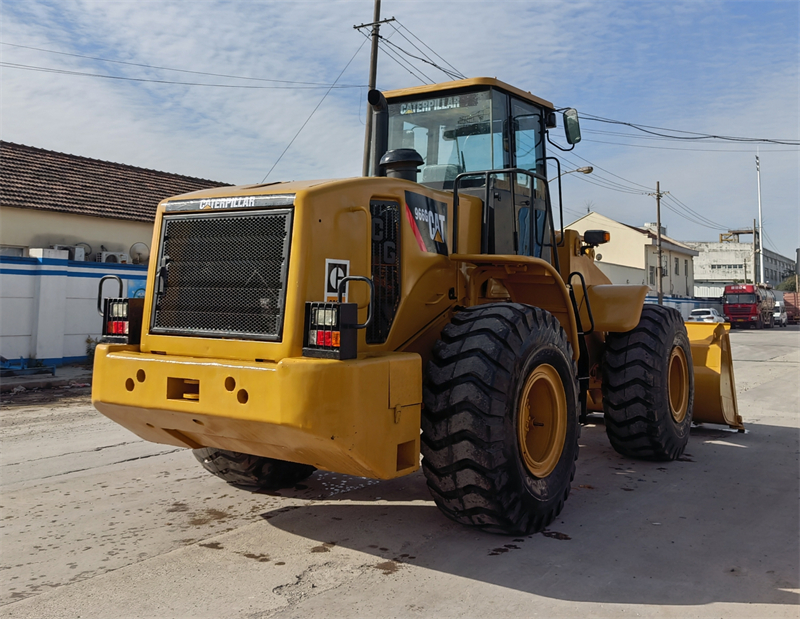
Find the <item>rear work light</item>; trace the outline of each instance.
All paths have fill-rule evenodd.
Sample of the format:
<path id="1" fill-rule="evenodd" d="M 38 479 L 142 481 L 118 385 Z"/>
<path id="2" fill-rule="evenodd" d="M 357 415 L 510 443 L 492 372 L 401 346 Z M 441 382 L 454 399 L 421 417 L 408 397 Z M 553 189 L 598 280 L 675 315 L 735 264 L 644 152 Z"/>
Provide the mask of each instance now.
<path id="1" fill-rule="evenodd" d="M 303 356 L 344 360 L 357 358 L 357 330 L 366 328 L 372 320 L 372 311 L 374 291 L 372 280 L 358 276 L 345 277 L 339 284 L 338 302 L 306 302 L 305 309 Z M 367 321 L 363 324 L 358 324 L 357 317 L 358 308 L 356 303 L 341 303 L 343 291 L 348 281 L 365 281 L 370 287 L 370 300 Z"/>
<path id="2" fill-rule="evenodd" d="M 119 282 L 120 296 L 122 292 L 122 282 L 117 276 L 104 276 L 100 281 L 98 292 L 98 312 L 103 316 L 102 341 L 109 343 L 140 344 L 144 299 L 109 298 L 101 299 L 103 284 L 107 279 L 115 279 Z"/>

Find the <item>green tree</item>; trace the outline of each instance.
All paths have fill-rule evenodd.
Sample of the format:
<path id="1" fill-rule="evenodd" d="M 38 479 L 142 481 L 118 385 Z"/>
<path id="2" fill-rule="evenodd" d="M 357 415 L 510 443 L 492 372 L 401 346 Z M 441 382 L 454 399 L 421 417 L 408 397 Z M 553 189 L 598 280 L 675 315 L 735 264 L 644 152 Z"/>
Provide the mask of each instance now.
<path id="1" fill-rule="evenodd" d="M 795 275 L 791 275 L 783 280 L 776 288 L 776 290 L 793 292 L 797 292 L 796 281 Z"/>

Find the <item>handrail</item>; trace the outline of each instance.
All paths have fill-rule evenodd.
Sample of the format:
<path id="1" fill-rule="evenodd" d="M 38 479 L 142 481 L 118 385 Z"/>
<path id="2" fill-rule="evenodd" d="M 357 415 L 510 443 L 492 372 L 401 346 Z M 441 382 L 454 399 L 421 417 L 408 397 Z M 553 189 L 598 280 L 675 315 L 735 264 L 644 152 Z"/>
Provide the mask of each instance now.
<path id="1" fill-rule="evenodd" d="M 458 253 L 458 189 L 460 181 L 465 178 L 481 176 L 485 176 L 485 196 L 483 208 L 482 245 L 481 250 L 486 251 L 488 247 L 488 210 L 490 185 L 489 180 L 492 175 L 506 174 L 510 175 L 517 174 L 527 175 L 532 179 L 537 179 L 543 182 L 546 189 L 545 196 L 546 210 L 549 214 L 551 238 L 550 246 L 553 253 L 553 262 L 556 269 L 560 271 L 560 267 L 552 211 L 548 181 L 545 177 L 537 172 L 519 168 L 509 168 L 460 173 L 454 180 L 453 199 L 453 249 L 451 253 Z M 536 223 L 533 204 L 530 205 L 530 221 L 531 249 L 536 246 Z M 512 207 L 515 207 L 513 178 L 511 184 L 512 200 Z"/>
<path id="2" fill-rule="evenodd" d="M 105 280 L 112 279 L 116 279 L 118 283 L 119 287 L 119 291 L 118 298 L 121 298 L 123 295 L 123 283 L 120 277 L 116 275 L 106 275 L 101 278 L 98 287 L 97 306 L 97 310 L 100 316 L 104 316 L 104 312 L 101 306 L 102 296 L 102 291 Z"/>
<path id="3" fill-rule="evenodd" d="M 570 295 L 572 300 L 577 321 L 582 335 L 588 335 L 594 332 L 595 328 L 595 324 L 588 294 L 588 290 L 586 284 L 585 279 L 582 273 L 578 271 L 573 271 L 569 276 L 567 281 L 570 291 Z M 577 304 L 577 300 L 574 294 L 574 289 L 571 283 L 572 279 L 576 275 L 580 278 L 583 291 L 583 294 L 590 323 L 590 327 L 589 331 L 583 331 L 582 322 L 580 316 L 580 309 Z"/>
<path id="4" fill-rule="evenodd" d="M 338 303 L 342 302 L 343 295 L 348 281 L 362 281 L 368 284 L 370 288 L 370 301 L 368 307 L 368 313 L 366 322 L 362 324 L 348 325 L 342 325 L 353 327 L 357 329 L 365 329 L 371 322 L 373 317 L 374 297 L 374 284 L 372 280 L 366 277 L 360 276 L 348 276 L 341 279 L 339 283 L 337 297 Z"/>

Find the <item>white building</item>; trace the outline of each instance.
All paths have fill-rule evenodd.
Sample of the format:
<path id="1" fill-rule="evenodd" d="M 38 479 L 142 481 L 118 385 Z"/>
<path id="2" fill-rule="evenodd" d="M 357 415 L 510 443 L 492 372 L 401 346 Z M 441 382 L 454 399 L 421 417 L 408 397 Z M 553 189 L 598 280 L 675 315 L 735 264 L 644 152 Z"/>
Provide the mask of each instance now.
<path id="1" fill-rule="evenodd" d="M 753 243 L 743 243 L 738 241 L 738 232 L 721 236 L 720 242 L 689 242 L 685 243 L 700 253 L 694 258 L 695 280 L 695 297 L 721 297 L 725 286 L 736 283 L 753 283 L 760 280 L 760 256 Z M 764 282 L 775 287 L 795 271 L 796 262 L 764 247 Z M 733 238 L 723 242 L 723 237 Z"/>

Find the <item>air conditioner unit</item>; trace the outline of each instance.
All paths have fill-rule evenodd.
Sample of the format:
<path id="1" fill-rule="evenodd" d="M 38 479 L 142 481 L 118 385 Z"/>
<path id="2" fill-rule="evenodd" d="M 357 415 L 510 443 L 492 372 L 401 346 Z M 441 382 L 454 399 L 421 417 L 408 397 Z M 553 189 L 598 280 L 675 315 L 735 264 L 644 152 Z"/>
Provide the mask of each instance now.
<path id="1" fill-rule="evenodd" d="M 50 249 L 59 250 L 65 250 L 69 252 L 69 260 L 78 261 L 85 261 L 85 248 L 80 246 L 58 245 L 52 245 Z"/>
<path id="2" fill-rule="evenodd" d="M 111 263 L 130 264 L 131 262 L 129 254 L 122 252 L 114 252 L 102 251 L 96 253 L 95 258 L 96 262 Z"/>

